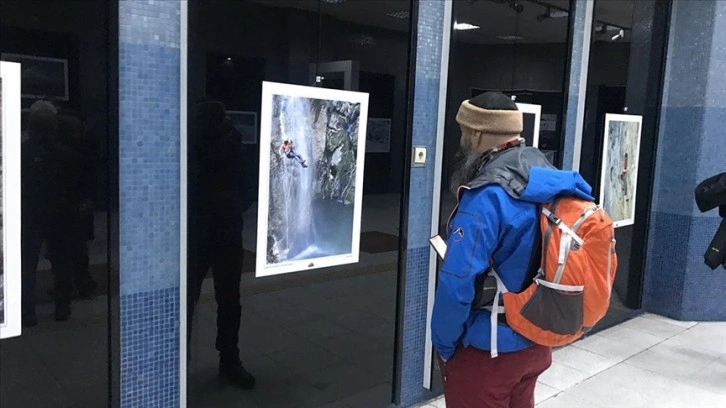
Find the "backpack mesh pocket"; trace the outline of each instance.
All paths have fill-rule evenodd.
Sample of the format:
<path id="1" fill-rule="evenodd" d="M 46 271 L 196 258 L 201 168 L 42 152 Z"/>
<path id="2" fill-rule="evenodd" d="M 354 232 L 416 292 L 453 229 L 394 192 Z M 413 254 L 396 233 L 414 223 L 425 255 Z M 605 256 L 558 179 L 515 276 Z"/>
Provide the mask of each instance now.
<path id="1" fill-rule="evenodd" d="M 529 300 L 523 307 L 520 312 L 523 317 L 534 325 L 542 329 L 547 330 L 560 335 L 573 335 L 579 332 L 582 328 L 584 316 L 583 299 L 583 290 L 558 290 L 540 283 L 532 296 Z"/>

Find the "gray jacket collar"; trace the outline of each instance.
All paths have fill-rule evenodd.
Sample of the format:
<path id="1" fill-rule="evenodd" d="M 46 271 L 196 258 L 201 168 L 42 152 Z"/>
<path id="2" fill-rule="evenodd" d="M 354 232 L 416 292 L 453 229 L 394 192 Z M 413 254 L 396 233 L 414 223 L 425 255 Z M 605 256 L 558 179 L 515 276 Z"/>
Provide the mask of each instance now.
<path id="1" fill-rule="evenodd" d="M 529 179 L 529 175 L 531 167 L 542 167 L 552 169 L 556 169 L 537 148 L 531 147 L 519 147 L 505 150 L 494 154 L 488 159 L 474 178 L 466 186 L 467 189 L 475 189 L 494 184 L 498 184 L 512 197 L 516 199 L 520 198 L 526 189 Z"/>

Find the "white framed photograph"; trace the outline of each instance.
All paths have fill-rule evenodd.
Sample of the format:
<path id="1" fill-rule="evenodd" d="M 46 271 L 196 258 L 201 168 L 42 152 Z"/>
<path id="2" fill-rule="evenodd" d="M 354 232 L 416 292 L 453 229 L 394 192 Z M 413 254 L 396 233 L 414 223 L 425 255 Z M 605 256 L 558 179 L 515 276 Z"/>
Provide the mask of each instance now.
<path id="1" fill-rule="evenodd" d="M 521 136 L 525 139 L 527 146 L 535 147 L 539 147 L 541 113 L 542 106 L 540 105 L 521 103 L 517 103 L 517 107 L 523 113 L 523 131 Z"/>
<path id="2" fill-rule="evenodd" d="M 0 250 L 0 338 L 7 338 L 21 335 L 22 328 L 21 293 L 22 280 L 21 261 L 21 209 L 20 186 L 21 169 L 20 165 L 21 137 L 21 64 L 1 61 L 0 66 L 0 157 L 2 161 L 0 165 L 0 237 L 1 243 Z"/>
<path id="3" fill-rule="evenodd" d="M 366 137 L 366 153 L 390 153 L 391 136 L 391 119 L 383 118 L 369 118 L 368 123 Z"/>
<path id="4" fill-rule="evenodd" d="M 265 82 L 263 86 L 260 131 L 260 175 L 259 186 L 256 276 L 261 277 L 359 262 L 364 167 L 369 94 L 365 93 Z"/>
<path id="5" fill-rule="evenodd" d="M 257 127 L 258 121 L 257 112 L 233 111 L 227 111 L 227 115 L 233 123 L 238 132 L 242 135 L 241 143 L 245 144 L 256 144 L 258 133 Z"/>
<path id="6" fill-rule="evenodd" d="M 44 98 L 67 101 L 69 100 L 69 82 L 68 61 L 65 59 L 28 55 L 7 53 L 3 53 L 0 58 L 5 61 L 14 62 L 21 64 L 21 78 L 22 82 L 21 91 L 21 98 L 39 99 Z"/>
<path id="7" fill-rule="evenodd" d="M 606 114 L 604 131 L 601 173 L 600 202 L 611 217 L 616 228 L 634 224 L 639 161 L 639 155 L 642 127 L 642 116 L 613 114 Z"/>

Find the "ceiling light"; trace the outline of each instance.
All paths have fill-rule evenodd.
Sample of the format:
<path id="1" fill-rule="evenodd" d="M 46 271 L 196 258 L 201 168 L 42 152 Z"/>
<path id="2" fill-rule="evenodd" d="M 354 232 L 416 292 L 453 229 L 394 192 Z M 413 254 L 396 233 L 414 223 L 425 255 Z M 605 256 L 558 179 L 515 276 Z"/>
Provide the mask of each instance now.
<path id="1" fill-rule="evenodd" d="M 510 41 L 519 40 L 523 40 L 524 38 L 525 37 L 514 35 L 506 35 L 502 36 L 498 36 L 497 38 L 501 40 Z"/>
<path id="2" fill-rule="evenodd" d="M 409 11 L 402 10 L 400 11 L 390 12 L 386 14 L 387 16 L 398 19 L 402 19 L 402 20 L 411 18 L 410 17 L 410 15 Z"/>
<path id="3" fill-rule="evenodd" d="M 322 2 L 330 4 L 341 4 L 345 2 L 347 0 L 321 0 Z"/>
<path id="4" fill-rule="evenodd" d="M 552 18 L 561 18 L 568 17 L 568 12 L 563 10 L 555 9 L 553 11 L 552 7 L 548 6 L 547 5 L 546 11 L 542 14 L 537 16 L 536 20 L 539 22 L 542 22 L 547 19 Z"/>
<path id="5" fill-rule="evenodd" d="M 481 27 L 467 23 L 454 23 L 454 30 L 458 30 L 462 31 L 469 30 L 478 29 Z"/>

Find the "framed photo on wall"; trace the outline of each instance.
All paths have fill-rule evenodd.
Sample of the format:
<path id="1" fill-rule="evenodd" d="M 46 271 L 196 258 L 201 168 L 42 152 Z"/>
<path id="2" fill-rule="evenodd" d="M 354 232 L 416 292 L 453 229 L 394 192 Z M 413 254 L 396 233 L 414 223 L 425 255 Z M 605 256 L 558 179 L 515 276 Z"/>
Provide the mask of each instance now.
<path id="1" fill-rule="evenodd" d="M 365 93 L 265 82 L 262 93 L 260 137 L 260 176 L 259 185 L 256 275 L 260 277 L 353 263 L 358 263 L 359 256 L 364 167 L 369 95 Z"/>
<path id="2" fill-rule="evenodd" d="M 21 335 L 21 275 L 21 215 L 20 180 L 21 169 L 20 164 L 21 138 L 21 64 L 2 61 L 0 67 L 0 230 L 0 338 L 15 337 Z"/>
<path id="3" fill-rule="evenodd" d="M 69 84 L 68 59 L 53 58 L 19 54 L 3 53 L 0 57 L 3 61 L 15 62 L 21 64 L 21 94 L 22 98 L 36 99 L 46 98 L 56 100 L 69 101 Z"/>
<path id="4" fill-rule="evenodd" d="M 242 144 L 256 144 L 258 132 L 257 123 L 257 112 L 231 111 L 227 111 L 227 116 L 233 121 L 235 128 L 242 134 Z"/>
<path id="5" fill-rule="evenodd" d="M 540 105 L 521 103 L 517 103 L 517 107 L 523 114 L 523 129 L 522 136 L 526 141 L 526 146 L 539 147 L 540 129 L 541 111 L 542 107 Z"/>
<path id="6" fill-rule="evenodd" d="M 602 164 L 601 169 L 600 201 L 604 209 L 611 215 L 615 228 L 634 224 L 640 147 L 642 127 L 642 116 L 613 114 L 606 114 L 604 131 Z"/>
<path id="7" fill-rule="evenodd" d="M 391 145 L 391 119 L 381 118 L 369 118 L 368 123 L 366 139 L 366 153 L 389 153 Z"/>

